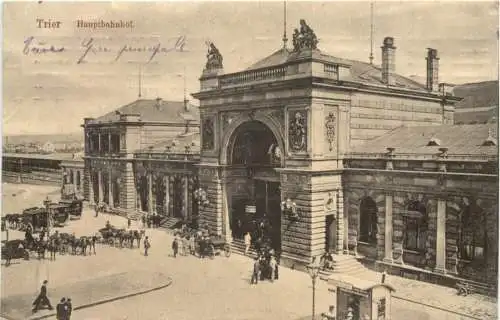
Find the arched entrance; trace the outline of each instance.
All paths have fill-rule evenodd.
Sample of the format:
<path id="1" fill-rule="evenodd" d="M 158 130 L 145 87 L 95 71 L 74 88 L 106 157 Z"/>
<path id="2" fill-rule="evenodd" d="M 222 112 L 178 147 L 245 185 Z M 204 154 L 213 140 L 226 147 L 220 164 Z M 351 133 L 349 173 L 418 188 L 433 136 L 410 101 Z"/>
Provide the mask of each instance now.
<path id="1" fill-rule="evenodd" d="M 279 174 L 275 169 L 281 167 L 282 162 L 281 143 L 267 125 L 257 120 L 252 120 L 240 124 L 234 131 L 230 138 L 227 148 L 227 160 L 229 176 L 226 190 L 230 204 L 229 213 L 229 221 L 233 237 L 242 239 L 245 232 L 250 232 L 253 240 L 258 247 L 264 241 L 277 251 L 281 251 L 281 211 L 280 207 L 281 195 Z M 246 210 L 249 206 L 255 208 L 255 213 L 250 210 Z"/>

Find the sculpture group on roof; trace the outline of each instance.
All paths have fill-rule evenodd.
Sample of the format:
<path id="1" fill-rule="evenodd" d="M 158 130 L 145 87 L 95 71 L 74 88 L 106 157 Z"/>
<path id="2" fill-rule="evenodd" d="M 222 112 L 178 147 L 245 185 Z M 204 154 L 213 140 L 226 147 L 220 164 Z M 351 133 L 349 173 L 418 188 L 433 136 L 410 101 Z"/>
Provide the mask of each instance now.
<path id="1" fill-rule="evenodd" d="M 317 49 L 318 40 L 314 32 L 307 24 L 304 19 L 300 19 L 300 32 L 297 28 L 294 30 L 293 39 L 292 38 L 294 50 L 296 52 L 305 49 Z"/>
<path id="2" fill-rule="evenodd" d="M 208 43 L 207 43 L 209 48 L 208 49 L 206 66 L 205 67 L 206 70 L 219 69 L 223 68 L 223 63 L 222 65 L 223 58 L 221 54 L 215 45 L 211 42 L 210 42 Z"/>

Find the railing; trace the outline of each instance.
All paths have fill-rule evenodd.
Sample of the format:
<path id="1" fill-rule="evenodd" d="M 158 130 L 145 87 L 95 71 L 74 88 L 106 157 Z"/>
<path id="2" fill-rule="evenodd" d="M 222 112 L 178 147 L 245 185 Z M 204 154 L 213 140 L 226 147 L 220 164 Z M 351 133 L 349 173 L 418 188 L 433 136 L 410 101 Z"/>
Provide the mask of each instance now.
<path id="1" fill-rule="evenodd" d="M 271 80 L 283 78 L 286 74 L 286 68 L 284 65 L 279 67 L 252 71 L 241 72 L 232 74 L 224 75 L 219 78 L 219 87 L 225 87 L 237 85 L 251 82 L 267 80 Z"/>

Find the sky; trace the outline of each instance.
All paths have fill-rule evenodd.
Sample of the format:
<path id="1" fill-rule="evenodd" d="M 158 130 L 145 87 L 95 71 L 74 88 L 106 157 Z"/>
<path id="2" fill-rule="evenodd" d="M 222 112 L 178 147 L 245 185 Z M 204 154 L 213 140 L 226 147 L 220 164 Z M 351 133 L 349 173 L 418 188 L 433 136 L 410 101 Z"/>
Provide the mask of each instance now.
<path id="1" fill-rule="evenodd" d="M 187 94 L 199 91 L 199 79 L 206 61 L 207 41 L 213 41 L 224 57 L 224 69 L 226 73 L 239 71 L 281 48 L 284 26 L 283 2 L 81 2 L 61 3 L 35 2 L 3 2 L 3 87 L 3 115 L 2 130 L 4 135 L 20 134 L 65 133 L 78 131 L 84 117 L 97 117 L 137 99 L 140 77 L 143 99 L 160 97 L 166 100 L 182 100 L 185 87 Z M 498 79 L 498 6 L 496 2 L 410 2 L 406 1 L 390 2 L 374 1 L 374 64 L 380 64 L 383 37 L 394 36 L 396 49 L 396 73 L 422 81 L 425 76 L 426 47 L 437 48 L 440 58 L 439 81 L 458 84 Z M 302 2 L 288 1 L 286 30 L 289 38 L 302 17 L 315 32 L 319 40 L 318 49 L 333 56 L 368 62 L 370 50 L 370 2 Z M 77 28 L 77 20 L 132 21 L 135 27 L 120 29 L 93 29 Z M 127 49 L 116 59 L 123 46 L 132 49 L 158 46 L 167 52 L 159 52 L 149 61 L 152 52 L 131 52 Z M 59 28 L 38 28 L 37 19 L 60 21 Z M 61 52 L 35 52 L 39 48 L 65 49 Z M 91 38 L 92 48 L 78 64 Z"/>

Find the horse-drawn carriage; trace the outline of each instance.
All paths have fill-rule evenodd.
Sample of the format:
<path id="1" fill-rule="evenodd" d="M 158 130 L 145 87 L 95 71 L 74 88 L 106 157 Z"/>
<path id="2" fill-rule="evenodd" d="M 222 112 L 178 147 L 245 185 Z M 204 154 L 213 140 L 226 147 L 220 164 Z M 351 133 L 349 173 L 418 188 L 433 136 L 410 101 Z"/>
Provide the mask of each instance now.
<path id="1" fill-rule="evenodd" d="M 223 252 L 226 257 L 229 257 L 231 254 L 231 247 L 229 243 L 223 238 L 219 236 L 211 236 L 207 237 L 201 236 L 196 236 L 195 241 L 195 251 L 201 256 L 207 256 L 213 258 L 214 256 Z"/>
<path id="2" fill-rule="evenodd" d="M 1 254 L 1 258 L 6 261 L 5 264 L 6 266 L 10 265 L 12 259 L 20 259 L 29 260 L 29 251 L 25 248 L 25 244 L 23 240 L 15 239 L 16 240 L 6 241 L 2 243 Z"/>
<path id="3" fill-rule="evenodd" d="M 101 235 L 103 243 L 108 244 L 112 246 L 115 245 L 119 245 L 120 247 L 127 246 L 133 249 L 134 244 L 134 240 L 137 240 L 137 245 L 139 248 L 141 239 L 144 235 L 144 231 L 120 229 L 117 228 L 108 224 L 107 224 L 105 228 L 100 229 L 99 232 Z"/>

